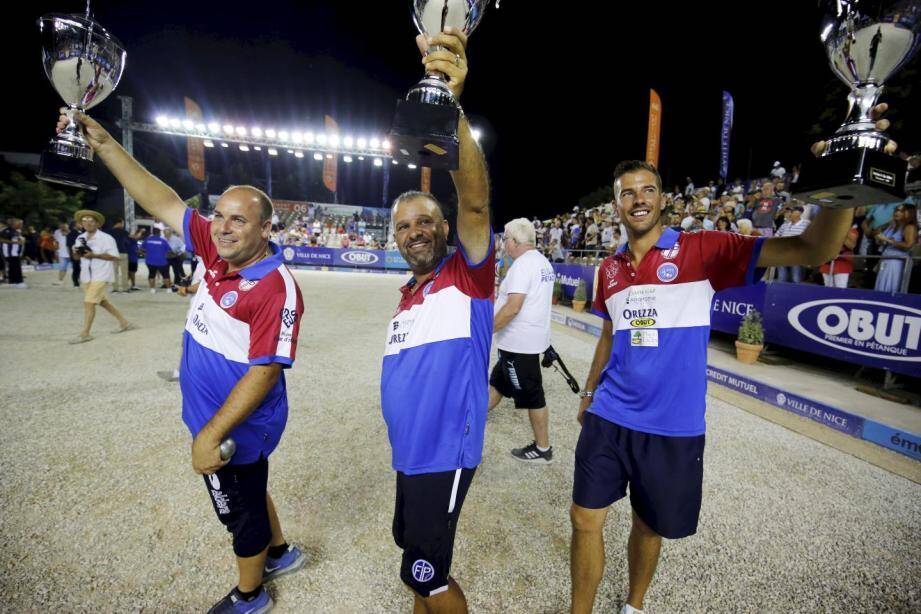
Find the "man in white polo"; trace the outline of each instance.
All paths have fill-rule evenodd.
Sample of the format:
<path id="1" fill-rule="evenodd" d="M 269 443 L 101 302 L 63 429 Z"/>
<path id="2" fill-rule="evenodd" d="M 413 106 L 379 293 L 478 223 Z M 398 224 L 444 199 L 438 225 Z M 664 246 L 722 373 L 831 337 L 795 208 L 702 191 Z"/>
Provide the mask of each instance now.
<path id="1" fill-rule="evenodd" d="M 549 465 L 553 457 L 548 428 L 549 416 L 542 384 L 540 353 L 545 351 L 550 344 L 550 317 L 552 294 L 555 275 L 551 264 L 536 248 L 534 226 L 525 218 L 519 218 L 506 223 L 504 235 L 505 252 L 513 259 L 513 263 L 501 284 L 495 305 L 494 328 L 499 357 L 490 377 L 490 389 L 489 410 L 493 409 L 503 397 L 513 397 L 516 408 L 527 409 L 534 435 L 532 443 L 522 448 L 513 449 L 511 453 L 519 461 Z"/>
<path id="2" fill-rule="evenodd" d="M 79 253 L 81 264 L 80 281 L 85 293 L 84 300 L 84 324 L 80 335 L 70 341 L 71 344 L 87 342 L 93 339 L 90 333 L 95 316 L 96 305 L 100 306 L 117 319 L 119 327 L 112 332 L 119 333 L 135 328 L 114 305 L 109 302 L 106 291 L 108 285 L 115 280 L 115 262 L 119 260 L 118 248 L 114 237 L 98 229 L 105 223 L 102 213 L 90 210 L 76 211 L 75 218 L 84 228 L 84 232 L 77 237 L 74 251 Z"/>

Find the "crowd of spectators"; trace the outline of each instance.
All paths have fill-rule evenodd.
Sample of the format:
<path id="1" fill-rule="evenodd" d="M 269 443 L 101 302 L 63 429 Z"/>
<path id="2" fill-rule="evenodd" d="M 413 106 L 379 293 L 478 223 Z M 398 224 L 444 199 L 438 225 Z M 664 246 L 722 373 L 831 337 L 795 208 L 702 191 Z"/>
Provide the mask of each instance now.
<path id="1" fill-rule="evenodd" d="M 712 230 L 758 236 L 794 236 L 803 233 L 819 210 L 818 206 L 806 204 L 791 197 L 799 178 L 799 167 L 794 167 L 789 173 L 778 160 L 767 177 L 746 181 L 739 179 L 725 183 L 710 181 L 698 188 L 689 176 L 683 185 L 675 185 L 663 195 L 664 204 L 661 224 L 689 232 Z M 921 254 L 918 242 L 918 214 L 912 196 L 904 200 L 857 208 L 854 223 L 836 259 L 819 267 L 783 267 L 769 273 L 768 279 L 797 283 L 816 283 L 836 287 L 857 287 L 897 293 L 906 285 L 905 272 L 916 278 L 917 272 L 913 265 Z M 626 234 L 613 203 L 605 203 L 589 208 L 573 207 L 572 211 L 546 220 L 533 219 L 539 248 L 552 262 L 595 265 L 626 242 Z"/>
<path id="2" fill-rule="evenodd" d="M 300 215 L 294 216 L 285 223 L 277 218 L 273 220 L 271 240 L 277 244 L 284 245 L 337 248 L 354 248 L 378 250 L 388 248 L 380 230 L 369 226 L 368 222 L 361 216 L 356 213 L 351 215 L 314 215 L 309 211 Z"/>

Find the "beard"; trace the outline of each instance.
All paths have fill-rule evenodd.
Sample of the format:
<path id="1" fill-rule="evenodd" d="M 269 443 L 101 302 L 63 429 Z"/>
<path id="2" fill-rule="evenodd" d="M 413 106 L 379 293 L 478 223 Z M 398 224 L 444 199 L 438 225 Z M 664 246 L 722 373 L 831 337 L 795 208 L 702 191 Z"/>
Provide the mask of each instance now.
<path id="1" fill-rule="evenodd" d="M 408 263 L 414 275 L 423 275 L 429 273 L 434 270 L 447 254 L 447 247 L 446 238 L 439 230 L 433 233 L 432 241 L 424 249 L 417 251 L 412 251 L 402 248 L 400 250 L 402 256 Z"/>

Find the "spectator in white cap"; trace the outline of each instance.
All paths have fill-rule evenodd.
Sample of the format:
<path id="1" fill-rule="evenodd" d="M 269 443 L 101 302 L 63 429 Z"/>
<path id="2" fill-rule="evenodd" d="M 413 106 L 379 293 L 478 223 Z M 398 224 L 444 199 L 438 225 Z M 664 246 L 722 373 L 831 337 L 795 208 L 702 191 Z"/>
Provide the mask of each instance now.
<path id="1" fill-rule="evenodd" d="M 770 173 L 771 177 L 782 178 L 786 175 L 786 169 L 782 166 L 780 161 L 775 161 L 772 169 Z"/>

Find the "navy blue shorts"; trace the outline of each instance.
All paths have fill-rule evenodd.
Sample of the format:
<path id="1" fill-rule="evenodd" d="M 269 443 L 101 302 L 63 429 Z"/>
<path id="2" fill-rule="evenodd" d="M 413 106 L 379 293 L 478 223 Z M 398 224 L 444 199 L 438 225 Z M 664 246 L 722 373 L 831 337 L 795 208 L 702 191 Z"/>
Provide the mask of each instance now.
<path id="1" fill-rule="evenodd" d="M 267 506 L 267 490 L 268 460 L 261 456 L 257 462 L 237 465 L 227 464 L 213 474 L 203 476 L 205 484 L 211 496 L 212 504 L 219 520 L 232 535 L 234 553 L 239 557 L 251 557 L 260 553 L 270 544 L 271 532 Z"/>
<path id="2" fill-rule="evenodd" d="M 452 471 L 409 475 L 397 471 L 395 511 L 393 521 L 393 535 L 395 542 L 403 551 L 400 576 L 403 582 L 422 597 L 430 597 L 448 589 L 448 582 L 453 556 L 454 539 L 461 509 L 472 481 L 476 468 L 465 468 Z"/>
<path id="3" fill-rule="evenodd" d="M 660 536 L 672 539 L 682 538 L 696 533 L 701 502 L 705 435 L 682 437 L 663 436 L 632 430 L 586 412 L 575 454 L 573 502 L 581 507 L 592 509 L 605 508 L 625 496 L 629 483 L 631 505 L 639 517 Z"/>

